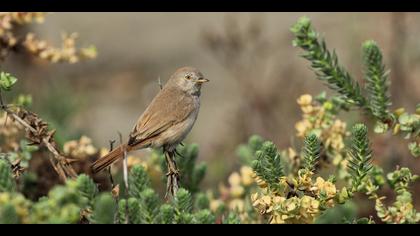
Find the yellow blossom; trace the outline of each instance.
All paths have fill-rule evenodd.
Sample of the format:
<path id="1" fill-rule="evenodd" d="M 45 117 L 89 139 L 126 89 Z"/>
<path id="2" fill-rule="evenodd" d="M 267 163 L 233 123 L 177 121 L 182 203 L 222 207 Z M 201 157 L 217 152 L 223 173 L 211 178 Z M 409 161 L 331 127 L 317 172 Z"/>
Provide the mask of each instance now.
<path id="1" fill-rule="evenodd" d="M 239 185 L 235 186 L 232 186 L 230 189 L 230 195 L 234 198 L 240 198 L 245 192 L 245 191 L 244 187 L 243 187 Z"/>
<path id="2" fill-rule="evenodd" d="M 82 136 L 79 140 L 71 140 L 67 142 L 63 145 L 63 150 L 66 155 L 70 155 L 72 157 L 80 158 L 82 159 L 95 154 L 96 152 L 97 154 L 97 150 L 92 144 L 92 140 L 86 136 Z"/>
<path id="3" fill-rule="evenodd" d="M 242 199 L 235 199 L 231 201 L 230 201 L 229 205 L 229 209 L 233 210 L 237 210 L 239 212 L 243 212 L 244 210 L 245 203 L 244 202 Z"/>
<path id="4" fill-rule="evenodd" d="M 295 127 L 297 131 L 297 136 L 299 137 L 303 137 L 305 136 L 307 131 L 311 129 L 312 129 L 312 125 L 309 121 L 305 119 L 305 120 L 300 121 L 296 123 Z"/>
<path id="5" fill-rule="evenodd" d="M 244 186 L 250 186 L 254 181 L 253 174 L 254 172 L 252 168 L 248 166 L 242 166 L 240 170 L 241 176 L 241 181 Z"/>
<path id="6" fill-rule="evenodd" d="M 146 162 L 142 161 L 139 157 L 130 155 L 130 156 L 127 157 L 127 164 L 128 168 L 130 168 L 134 166 L 135 165 L 139 165 L 143 166 L 146 171 L 148 170 L 148 166 Z"/>
<path id="7" fill-rule="evenodd" d="M 314 111 L 314 107 L 312 105 L 308 105 L 306 106 L 302 106 L 301 108 L 304 114 L 305 112 L 305 114 L 312 113 Z"/>
<path id="8" fill-rule="evenodd" d="M 214 199 L 210 201 L 210 209 L 212 212 L 216 212 L 223 203 L 221 200 L 217 199 Z"/>
<path id="9" fill-rule="evenodd" d="M 241 175 L 240 177 L 239 173 L 235 172 L 233 173 L 229 176 L 228 181 L 231 186 L 236 186 L 240 185 L 241 181 Z"/>
<path id="10" fill-rule="evenodd" d="M 297 103 L 302 106 L 310 105 L 312 102 L 312 96 L 308 94 L 303 94 L 305 95 L 301 95 L 297 100 Z"/>

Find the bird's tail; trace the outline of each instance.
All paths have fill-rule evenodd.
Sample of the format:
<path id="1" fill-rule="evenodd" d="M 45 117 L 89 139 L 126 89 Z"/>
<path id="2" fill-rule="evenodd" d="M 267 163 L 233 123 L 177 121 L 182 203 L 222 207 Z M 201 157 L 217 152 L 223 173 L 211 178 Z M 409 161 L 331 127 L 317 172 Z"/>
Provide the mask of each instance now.
<path id="1" fill-rule="evenodd" d="M 100 158 L 94 162 L 91 166 L 91 168 L 94 174 L 95 173 L 100 172 L 100 171 L 109 166 L 119 159 L 123 157 L 124 153 L 124 150 L 128 151 L 126 152 L 130 151 L 131 147 L 130 146 L 126 144 L 121 144 L 123 145 L 120 145 L 116 148 L 103 157 Z"/>

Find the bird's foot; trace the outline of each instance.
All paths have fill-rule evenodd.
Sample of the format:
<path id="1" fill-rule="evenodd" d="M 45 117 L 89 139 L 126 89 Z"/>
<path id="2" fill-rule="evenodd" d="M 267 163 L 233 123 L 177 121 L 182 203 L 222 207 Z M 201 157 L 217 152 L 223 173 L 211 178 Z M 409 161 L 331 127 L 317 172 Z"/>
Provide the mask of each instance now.
<path id="1" fill-rule="evenodd" d="M 168 171 L 166 174 L 167 178 L 167 187 L 166 191 L 165 198 L 167 198 L 169 194 L 173 196 L 175 196 L 176 192 L 178 191 L 179 185 L 180 172 L 176 166 L 175 160 L 173 158 L 173 153 L 168 153 L 166 156 L 167 165 Z"/>

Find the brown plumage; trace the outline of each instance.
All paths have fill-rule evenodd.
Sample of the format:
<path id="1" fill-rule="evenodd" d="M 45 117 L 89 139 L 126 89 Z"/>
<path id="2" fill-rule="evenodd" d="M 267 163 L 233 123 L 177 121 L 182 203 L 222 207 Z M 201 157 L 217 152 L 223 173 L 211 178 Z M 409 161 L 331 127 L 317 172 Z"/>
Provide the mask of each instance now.
<path id="1" fill-rule="evenodd" d="M 177 70 L 170 78 L 163 88 L 152 101 L 140 117 L 133 128 L 132 132 L 130 133 L 128 142 L 119 146 L 109 153 L 92 164 L 92 169 L 94 173 L 99 172 L 119 159 L 123 157 L 124 151 L 128 151 L 151 147 L 157 148 L 162 146 L 166 152 L 173 152 L 176 147 L 186 136 L 190 131 L 197 117 L 200 105 L 199 97 L 200 97 L 201 84 L 208 81 L 197 69 L 190 67 L 184 67 Z"/>

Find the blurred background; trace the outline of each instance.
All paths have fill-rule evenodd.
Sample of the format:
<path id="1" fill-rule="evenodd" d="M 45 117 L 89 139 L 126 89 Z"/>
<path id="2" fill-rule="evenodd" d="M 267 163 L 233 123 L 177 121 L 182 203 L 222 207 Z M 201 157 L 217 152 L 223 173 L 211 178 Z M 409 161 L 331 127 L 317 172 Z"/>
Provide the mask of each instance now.
<path id="1" fill-rule="evenodd" d="M 94 43 L 98 51 L 97 59 L 74 64 L 49 64 L 33 58 L 12 54 L 1 66 L 20 79 L 18 91 L 32 94 L 34 111 L 57 128 L 57 136 L 62 140 L 76 139 L 84 134 L 91 138 L 97 147 L 108 147 L 109 140 L 118 138 L 117 131 L 127 137 L 134 123 L 159 90 L 158 77 L 164 83 L 178 67 L 189 65 L 199 68 L 211 82 L 205 85 L 202 92 L 201 109 L 197 123 L 185 142 L 200 144 L 200 160 L 207 162 L 209 170 L 204 182 L 211 187 L 222 181 L 239 165 L 235 152 L 238 145 L 247 141 L 250 135 L 257 134 L 276 143 L 281 149 L 292 145 L 295 132 L 294 124 L 302 117 L 295 100 L 304 93 L 316 95 L 324 90 L 331 94 L 315 77 L 306 60 L 299 57 L 301 50 L 292 47 L 292 35 L 289 29 L 299 17 L 305 15 L 311 18 L 314 26 L 326 40 L 329 48 L 335 48 L 341 63 L 358 80 L 362 80 L 361 43 L 368 39 L 375 39 L 383 50 L 385 63 L 391 70 L 393 108 L 404 106 L 412 113 L 419 99 L 420 54 L 419 29 L 420 14 L 414 13 L 52 13 L 47 15 L 45 23 L 30 25 L 30 30 L 53 44 L 60 44 L 59 32 L 79 32 L 78 44 L 82 46 Z M 385 135 L 375 135 L 372 141 L 376 160 L 386 164 L 384 169 L 393 170 L 396 165 L 415 167 L 420 165 L 410 155 L 403 140 Z M 351 125 L 360 119 L 357 113 L 351 113 L 343 118 Z M 415 203 L 420 200 L 415 193 Z M 420 167 L 412 170 L 417 174 Z"/>

